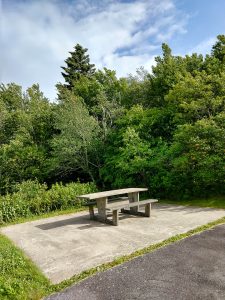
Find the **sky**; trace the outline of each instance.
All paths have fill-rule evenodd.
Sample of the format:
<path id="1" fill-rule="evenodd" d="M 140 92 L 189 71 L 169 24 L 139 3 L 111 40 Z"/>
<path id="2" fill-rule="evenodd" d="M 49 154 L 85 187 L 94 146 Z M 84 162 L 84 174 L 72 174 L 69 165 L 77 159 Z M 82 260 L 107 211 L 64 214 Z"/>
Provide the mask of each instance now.
<path id="1" fill-rule="evenodd" d="M 217 34 L 225 34 L 225 0 L 219 0 L 115 0 L 63 0 L 0 0 L 0 19 L 1 23 L 0 42 L 1 59 L 0 76 L 0 82 L 7 83 L 14 82 L 20 85 L 25 89 L 35 83 L 39 83 L 41 89 L 52 102 L 56 97 L 55 83 L 64 82 L 61 73 L 61 66 L 65 66 L 64 60 L 69 56 L 69 51 L 73 51 L 73 47 L 78 43 L 87 48 L 91 63 L 95 64 L 98 69 L 105 67 L 116 70 L 118 78 L 130 74 L 135 74 L 136 69 L 142 66 L 150 72 L 156 55 L 161 55 L 161 44 L 165 42 L 171 47 L 174 55 L 183 55 L 195 52 L 205 54 L 210 53 L 212 45 L 215 43 Z"/>

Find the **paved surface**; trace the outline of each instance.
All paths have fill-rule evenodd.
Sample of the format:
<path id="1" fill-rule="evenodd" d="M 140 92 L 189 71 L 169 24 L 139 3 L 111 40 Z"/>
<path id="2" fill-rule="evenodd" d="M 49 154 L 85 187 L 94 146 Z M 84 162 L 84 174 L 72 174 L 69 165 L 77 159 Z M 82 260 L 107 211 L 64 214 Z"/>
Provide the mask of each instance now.
<path id="1" fill-rule="evenodd" d="M 225 300 L 225 225 L 221 225 L 213 229 L 191 237 L 135 259 L 129 262 L 94 276 L 79 283 L 63 291 L 64 292 L 53 295 L 47 298 L 49 300 L 128 300 L 135 299 L 141 300 L 145 299 L 172 300 L 189 300 L 202 299 L 206 300 L 221 299 Z"/>
<path id="2" fill-rule="evenodd" d="M 157 205 L 153 205 L 152 218 L 136 217 L 125 215 L 121 215 L 119 227 L 107 225 L 94 221 L 90 221 L 87 212 L 60 216 L 10 226 L 1 229 L 1 231 L 14 241 L 39 267 L 43 272 L 53 283 L 57 283 L 83 271 L 112 260 L 119 256 L 131 253 L 146 246 L 159 242 L 177 234 L 182 233 L 219 218 L 225 215 L 225 210 L 221 210 L 168 205 Z"/>

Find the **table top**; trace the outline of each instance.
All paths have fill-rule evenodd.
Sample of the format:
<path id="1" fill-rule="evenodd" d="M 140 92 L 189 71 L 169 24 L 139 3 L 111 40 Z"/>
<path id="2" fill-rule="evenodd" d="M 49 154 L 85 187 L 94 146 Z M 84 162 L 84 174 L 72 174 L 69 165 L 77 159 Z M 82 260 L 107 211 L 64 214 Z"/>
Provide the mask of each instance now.
<path id="1" fill-rule="evenodd" d="M 96 199 L 103 198 L 111 196 L 120 195 L 124 194 L 133 193 L 144 191 L 146 191 L 149 189 L 145 188 L 128 188 L 124 189 L 121 189 L 106 191 L 94 193 L 77 196 L 79 198 L 93 200 L 91 199 Z"/>

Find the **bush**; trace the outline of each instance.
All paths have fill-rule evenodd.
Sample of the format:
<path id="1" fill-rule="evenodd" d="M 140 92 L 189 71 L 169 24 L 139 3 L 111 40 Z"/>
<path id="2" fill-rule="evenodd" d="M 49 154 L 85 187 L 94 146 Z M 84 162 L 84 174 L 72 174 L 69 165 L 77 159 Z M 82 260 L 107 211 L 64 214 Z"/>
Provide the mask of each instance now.
<path id="1" fill-rule="evenodd" d="M 28 180 L 20 184 L 16 185 L 12 194 L 8 194 L 4 196 L 0 196 L 0 224 L 1 224 L 17 220 L 19 218 L 24 217 L 28 217 L 34 215 L 39 215 L 53 211 L 67 209 L 73 207 L 78 208 L 82 206 L 82 201 L 77 198 L 77 196 L 82 194 L 89 193 L 96 191 L 96 186 L 92 183 L 71 183 L 64 185 L 61 183 L 57 183 L 52 185 L 51 189 L 47 190 L 47 184 L 41 184 L 37 181 Z"/>

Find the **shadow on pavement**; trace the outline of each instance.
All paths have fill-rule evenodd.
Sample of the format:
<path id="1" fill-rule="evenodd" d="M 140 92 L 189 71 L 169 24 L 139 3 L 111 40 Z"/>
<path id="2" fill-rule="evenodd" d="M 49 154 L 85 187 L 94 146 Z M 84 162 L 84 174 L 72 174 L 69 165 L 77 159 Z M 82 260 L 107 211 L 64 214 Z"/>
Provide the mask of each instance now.
<path id="1" fill-rule="evenodd" d="M 68 219 L 68 218 L 58 221 L 50 222 L 34 226 L 42 230 L 49 230 L 70 225 L 76 225 L 81 224 L 82 226 L 76 228 L 82 230 L 94 227 L 99 227 L 112 226 L 112 225 L 104 223 L 102 223 L 98 221 L 91 220 L 89 219 L 89 215 L 83 215 L 85 216 L 73 217 Z M 119 216 L 120 220 L 121 220 L 129 218 L 140 218 L 140 216 L 137 216 L 129 215 L 122 214 Z M 108 214 L 109 219 L 111 215 L 112 214 Z"/>

